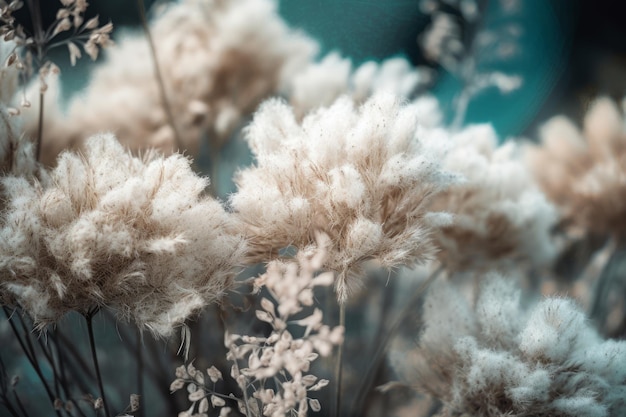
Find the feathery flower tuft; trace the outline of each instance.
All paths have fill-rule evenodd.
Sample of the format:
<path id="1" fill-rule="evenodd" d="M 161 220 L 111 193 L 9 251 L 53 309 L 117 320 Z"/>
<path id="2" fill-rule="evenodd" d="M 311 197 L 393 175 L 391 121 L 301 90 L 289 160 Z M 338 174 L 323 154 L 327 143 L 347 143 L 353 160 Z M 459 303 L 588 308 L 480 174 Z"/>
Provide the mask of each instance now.
<path id="1" fill-rule="evenodd" d="M 369 61 L 362 64 L 354 69 L 352 63 L 349 59 L 343 58 L 337 53 L 330 53 L 319 62 L 312 63 L 293 77 L 292 81 L 288 84 L 286 93 L 296 113 L 300 117 L 320 107 L 325 107 L 330 105 L 338 98 L 343 95 L 349 95 L 359 103 L 363 102 L 376 93 L 382 93 L 395 94 L 406 99 L 411 98 L 419 87 L 430 81 L 429 73 L 424 69 L 416 69 L 405 59 L 400 57 L 387 59 L 380 63 Z"/>
<path id="2" fill-rule="evenodd" d="M 50 173 L 49 183 L 30 183 L 25 178 L 5 177 L 2 181 L 8 196 L 8 206 L 0 225 L 0 296 L 3 303 L 18 302 L 41 328 L 71 310 L 84 313 L 102 306 L 113 308 L 119 318 L 129 319 L 159 335 L 168 335 L 190 315 L 208 303 L 217 300 L 232 286 L 232 268 L 240 263 L 244 252 L 244 244 L 236 226 L 217 201 L 202 196 L 208 181 L 195 175 L 190 168 L 190 161 L 178 154 L 166 158 L 150 152 L 141 159 L 131 156 L 112 135 L 101 135 L 87 140 L 85 154 L 65 153 L 60 156 L 57 167 Z"/>
<path id="3" fill-rule="evenodd" d="M 432 212 L 428 207 L 433 196 L 450 186 L 458 177 L 443 170 L 441 166 L 445 144 L 439 141 L 424 141 L 417 138 L 420 110 L 419 106 L 401 106 L 395 96 L 382 94 L 374 96 L 357 109 L 351 99 L 344 97 L 328 108 L 310 114 L 298 123 L 292 109 L 278 99 L 263 103 L 247 130 L 247 139 L 256 158 L 256 166 L 241 171 L 237 176 L 238 192 L 231 197 L 230 202 L 237 215 L 246 226 L 254 257 L 259 261 L 265 261 L 291 245 L 300 250 L 315 244 L 314 231 L 322 231 L 330 237 L 326 267 L 340 273 L 336 286 L 340 301 L 345 301 L 349 292 L 358 282 L 353 273 L 358 272 L 363 261 L 376 258 L 385 268 L 422 262 L 431 258 L 435 250 L 430 236 L 435 225 L 449 218 Z"/>
<path id="4" fill-rule="evenodd" d="M 571 122 L 563 117 L 555 117 L 545 124 L 541 130 L 542 146 L 528 146 L 528 160 L 538 180 L 546 193 L 561 210 L 567 222 L 592 233 L 613 234 L 622 237 L 626 236 L 626 124 L 622 113 L 613 101 L 607 98 L 600 98 L 592 105 L 585 118 L 582 132 Z"/>
<path id="5" fill-rule="evenodd" d="M 521 305 L 519 292 L 510 281 L 498 276 L 491 276 L 485 285 L 475 307 L 471 308 L 462 296 L 447 284 L 435 283 L 424 305 L 425 328 L 420 337 L 418 348 L 404 351 L 392 358 L 397 371 L 418 390 L 429 394 L 441 400 L 444 406 L 439 415 L 446 416 L 461 414 L 489 417 L 517 415 L 572 417 L 576 416 L 603 417 L 622 415 L 626 412 L 626 369 L 623 358 L 626 353 L 626 342 L 601 339 L 572 300 L 551 298 L 525 309 Z"/>
<path id="6" fill-rule="evenodd" d="M 538 188 L 522 161 L 517 158 L 515 144 L 511 142 L 498 147 L 498 138 L 490 125 L 475 125 L 467 128 L 449 139 L 453 144 L 445 162 L 445 168 L 462 174 L 467 180 L 462 183 L 454 185 L 434 198 L 433 209 L 454 213 L 454 223 L 440 227 L 436 235 L 437 244 L 442 250 L 437 254 L 447 268 L 461 270 L 472 268 L 494 268 L 494 265 L 507 266 L 513 261 L 529 261 L 536 266 L 543 265 L 557 253 L 549 235 L 557 219 L 557 212 Z M 443 131 L 434 134 L 445 136 Z"/>

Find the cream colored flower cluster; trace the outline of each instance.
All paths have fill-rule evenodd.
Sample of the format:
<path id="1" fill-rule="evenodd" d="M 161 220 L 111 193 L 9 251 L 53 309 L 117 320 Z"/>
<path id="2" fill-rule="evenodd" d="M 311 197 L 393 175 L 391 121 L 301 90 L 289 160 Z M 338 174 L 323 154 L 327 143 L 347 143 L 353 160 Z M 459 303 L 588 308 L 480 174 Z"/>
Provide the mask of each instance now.
<path id="1" fill-rule="evenodd" d="M 540 190 L 519 155 L 517 146 L 512 142 L 499 146 L 497 136 L 491 125 L 475 125 L 448 137 L 446 132 L 439 130 L 433 134 L 451 142 L 451 149 L 445 159 L 445 168 L 463 175 L 465 179 L 462 183 L 453 185 L 433 199 L 433 209 L 454 213 L 454 222 L 438 229 L 436 235 L 437 245 L 441 250 L 438 254 L 440 260 L 451 270 L 488 269 L 511 266 L 513 262 L 522 261 L 530 262 L 534 266 L 543 266 L 555 256 L 556 250 L 551 237 L 551 230 L 557 219 L 556 210 Z"/>
<path id="2" fill-rule="evenodd" d="M 295 75 L 291 81 L 287 84 L 286 93 L 296 114 L 300 117 L 320 107 L 325 107 L 330 105 L 338 98 L 343 95 L 349 95 L 360 104 L 376 93 L 383 93 L 394 94 L 404 99 L 412 98 L 418 88 L 431 81 L 427 70 L 414 68 L 406 59 L 399 57 L 387 59 L 381 62 L 368 61 L 355 68 L 350 60 L 342 57 L 338 52 L 327 54 L 321 61 L 312 63 Z"/>
<path id="3" fill-rule="evenodd" d="M 437 283 L 425 301 L 423 315 L 425 326 L 416 348 L 414 338 L 397 343 L 392 361 L 399 374 L 419 391 L 432 395 L 443 402 L 443 408 L 437 416 L 478 415 L 486 417 L 510 415 L 607 417 L 625 414 L 626 373 L 623 358 L 626 353 L 626 342 L 603 339 L 590 324 L 584 314 L 572 300 L 552 298 L 524 307 L 520 295 L 511 280 L 497 275 L 487 278 L 474 308 L 451 286 L 441 282 Z"/>
<path id="4" fill-rule="evenodd" d="M 561 210 L 567 222 L 571 225 L 591 233 L 610 235 L 622 238 L 626 235 L 626 124 L 623 114 L 613 101 L 607 98 L 600 98 L 590 108 L 585 118 L 582 131 L 565 117 L 555 117 L 543 126 L 541 131 L 542 145 L 529 147 L 528 153 L 529 161 L 534 172 L 546 193 Z"/>
<path id="5" fill-rule="evenodd" d="M 432 257 L 435 251 L 431 237 L 435 226 L 450 218 L 428 209 L 432 198 L 458 179 L 440 166 L 446 142 L 419 140 L 419 106 L 401 105 L 395 96 L 382 94 L 373 97 L 358 108 L 348 97 L 340 98 L 331 106 L 309 114 L 299 123 L 289 105 L 277 100 L 264 102 L 247 129 L 246 136 L 256 158 L 256 165 L 241 171 L 235 179 L 239 190 L 229 199 L 235 213 L 247 228 L 253 259 L 261 261 L 276 257 L 291 246 L 301 250 L 315 244 L 314 233 L 319 230 L 329 235 L 331 244 L 325 266 L 339 273 L 336 289 L 340 300 L 345 301 L 349 291 L 359 281 L 354 277 L 365 260 L 375 259 L 385 267 L 422 262 Z"/>
<path id="6" fill-rule="evenodd" d="M 66 312 L 75 311 L 85 314 L 96 308 L 105 307 L 112 308 L 119 318 L 129 319 L 159 335 L 168 335 L 191 314 L 221 297 L 232 285 L 233 268 L 242 262 L 245 246 L 237 227 L 218 202 L 202 195 L 209 181 L 192 173 L 189 160 L 179 154 L 166 158 L 150 152 L 142 158 L 133 157 L 110 135 L 92 137 L 87 143 L 84 155 L 68 152 L 61 155 L 47 183 L 32 183 L 24 178 L 8 176 L 1 179 L 10 202 L 0 224 L 0 295 L 3 304 L 17 303 L 29 313 L 39 327 L 55 321 Z"/>

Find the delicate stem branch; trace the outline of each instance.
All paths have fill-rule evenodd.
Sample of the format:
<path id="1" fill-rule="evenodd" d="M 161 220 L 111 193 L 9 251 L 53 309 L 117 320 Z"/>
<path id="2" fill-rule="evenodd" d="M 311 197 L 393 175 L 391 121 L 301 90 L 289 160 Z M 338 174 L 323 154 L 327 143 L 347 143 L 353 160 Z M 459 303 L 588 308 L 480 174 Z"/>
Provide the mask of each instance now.
<path id="1" fill-rule="evenodd" d="M 87 323 L 89 338 L 91 352 L 97 380 L 105 412 L 105 417 L 111 417 L 106 399 L 103 385 L 103 381 L 101 375 L 97 357 L 96 345 L 95 344 L 93 328 L 93 316 L 97 313 L 97 309 L 90 312 L 85 315 L 85 319 Z"/>
<path id="2" fill-rule="evenodd" d="M 177 150 L 181 151 L 184 149 L 182 141 L 178 131 L 167 95 L 160 67 L 156 50 L 147 19 L 143 0 L 137 0 L 137 6 L 139 11 L 142 27 L 148 42 L 154 67 L 156 79 L 162 104 L 168 120 L 168 123 L 172 129 L 174 135 L 175 143 Z"/>

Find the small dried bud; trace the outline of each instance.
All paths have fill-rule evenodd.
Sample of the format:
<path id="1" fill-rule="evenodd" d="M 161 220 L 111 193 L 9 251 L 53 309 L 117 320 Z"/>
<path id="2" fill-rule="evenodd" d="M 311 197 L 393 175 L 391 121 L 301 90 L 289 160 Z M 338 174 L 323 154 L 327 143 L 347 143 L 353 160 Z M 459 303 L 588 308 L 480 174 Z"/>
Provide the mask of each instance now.
<path id="1" fill-rule="evenodd" d="M 95 399 L 94 404 L 94 409 L 97 410 L 102 409 L 103 407 L 103 399 L 100 397 L 99 397 Z"/>
<path id="2" fill-rule="evenodd" d="M 215 407 L 221 407 L 225 405 L 225 400 L 221 398 L 214 395 L 211 395 L 211 402 L 214 408 Z"/>
<path id="3" fill-rule="evenodd" d="M 198 412 L 201 413 L 207 413 L 209 408 L 209 404 L 207 398 L 203 398 L 200 402 L 198 408 Z"/>
<path id="4" fill-rule="evenodd" d="M 82 55 L 80 50 L 78 46 L 72 42 L 68 42 L 68 48 L 70 55 L 71 66 L 75 66 L 77 59 L 80 59 Z"/>
<path id="5" fill-rule="evenodd" d="M 197 390 L 195 391 L 190 393 L 188 396 L 189 401 L 194 402 L 198 401 L 205 397 L 205 394 L 203 390 Z"/>
<path id="6" fill-rule="evenodd" d="M 140 407 L 140 395 L 136 394 L 131 394 L 130 397 L 130 411 L 133 412 L 138 411 Z"/>
<path id="7" fill-rule="evenodd" d="M 54 401 L 53 405 L 55 410 L 62 410 L 63 408 L 63 403 L 61 399 L 57 398 Z"/>
<path id="8" fill-rule="evenodd" d="M 64 18 L 58 23 L 53 32 L 52 37 L 53 37 L 62 32 L 64 32 L 70 29 L 71 29 L 72 25 L 70 19 L 68 18 Z"/>
<path id="9" fill-rule="evenodd" d="M 309 404 L 312 410 L 312 411 L 317 412 L 321 411 L 321 407 L 320 402 L 316 399 L 309 399 Z"/>
<path id="10" fill-rule="evenodd" d="M 62 8 L 57 11 L 57 13 L 56 18 L 60 20 L 67 18 L 70 16 L 70 12 L 69 10 L 65 8 Z"/>
<path id="11" fill-rule="evenodd" d="M 217 382 L 223 378 L 222 374 L 215 366 L 211 366 L 211 367 L 207 369 L 207 373 L 212 382 L 215 383 Z"/>
<path id="12" fill-rule="evenodd" d="M 82 16 L 78 12 L 77 14 L 75 11 L 74 16 L 73 24 L 75 28 L 79 28 L 82 24 L 84 20 Z"/>
<path id="13" fill-rule="evenodd" d="M 171 383 L 170 387 L 170 391 L 173 392 L 177 391 L 183 388 L 185 384 L 184 380 L 177 378 Z"/>
<path id="14" fill-rule="evenodd" d="M 4 64 L 8 67 L 15 63 L 17 59 L 17 55 L 16 52 L 14 52 L 10 54 L 6 61 L 6 64 Z"/>
<path id="15" fill-rule="evenodd" d="M 66 411 L 72 413 L 74 409 L 74 405 L 72 401 L 71 400 L 67 400 L 65 404 L 65 409 Z"/>
<path id="16" fill-rule="evenodd" d="M 87 22 L 84 27 L 86 29 L 94 29 L 98 27 L 99 23 L 99 17 L 97 16 L 96 16 L 88 21 Z"/>
<path id="17" fill-rule="evenodd" d="M 8 10 L 12 12 L 17 10 L 23 7 L 23 1 L 13 0 L 8 6 Z"/>

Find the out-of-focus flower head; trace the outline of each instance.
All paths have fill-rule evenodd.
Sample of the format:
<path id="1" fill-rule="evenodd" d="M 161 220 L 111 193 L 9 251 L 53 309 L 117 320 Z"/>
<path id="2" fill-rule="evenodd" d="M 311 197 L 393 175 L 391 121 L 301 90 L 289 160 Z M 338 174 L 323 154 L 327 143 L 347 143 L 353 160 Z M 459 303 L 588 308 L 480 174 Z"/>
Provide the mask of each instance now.
<path id="1" fill-rule="evenodd" d="M 541 130 L 542 144 L 528 146 L 528 161 L 542 187 L 551 200 L 559 207 L 566 222 L 587 232 L 622 237 L 626 236 L 626 127 L 623 114 L 614 102 L 607 98 L 601 98 L 595 101 L 587 113 L 582 131 L 565 117 L 556 117 L 547 122 Z"/>
<path id="2" fill-rule="evenodd" d="M 441 282 L 436 282 L 425 301 L 423 315 L 425 328 L 419 337 L 417 348 L 414 339 L 398 339 L 392 359 L 393 366 L 403 379 L 421 392 L 429 394 L 443 402 L 443 407 L 439 415 L 477 415 L 489 417 L 508 415 L 556 416 L 573 417 L 584 416 L 605 417 L 625 414 L 626 368 L 622 359 L 626 351 L 626 342 L 602 339 L 572 300 L 553 297 L 523 308 L 520 292 L 511 280 L 495 275 L 486 279 L 476 305 L 472 307 L 451 285 Z"/>
<path id="3" fill-rule="evenodd" d="M 275 2 L 268 0 L 232 0 L 226 1 L 184 0 L 168 7 L 150 25 L 168 101 L 183 145 L 192 155 L 198 152 L 202 135 L 219 144 L 226 140 L 242 118 L 252 112 L 261 100 L 279 91 L 293 73 L 306 65 L 317 51 L 317 43 L 289 27 L 277 14 Z M 175 148 L 175 135 L 161 100 L 148 43 L 142 34 L 123 35 L 107 56 L 107 61 L 97 68 L 86 90 L 70 102 L 67 115 L 47 118 L 43 153 L 48 164 L 64 148 L 79 144 L 86 138 L 101 131 L 115 131 L 120 141 L 132 149 L 159 148 L 166 153 Z M 36 129 L 36 111 L 32 111 L 30 129 Z"/>
<path id="4" fill-rule="evenodd" d="M 450 136 L 444 130 L 435 130 L 431 134 L 452 142 L 452 148 L 445 160 L 445 168 L 464 175 L 465 181 L 454 185 L 433 199 L 433 209 L 454 213 L 453 222 L 438 229 L 436 236 L 437 243 L 441 250 L 437 255 L 449 270 L 462 270 L 476 268 L 480 269 L 509 266 L 515 261 L 528 261 L 535 266 L 545 265 L 557 253 L 549 234 L 557 219 L 557 212 L 540 190 L 517 153 L 518 149 L 512 141 L 499 147 L 496 133 L 490 125 L 474 125 Z"/>

